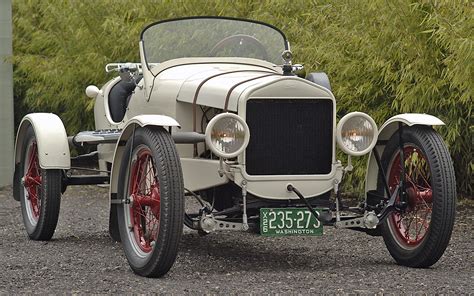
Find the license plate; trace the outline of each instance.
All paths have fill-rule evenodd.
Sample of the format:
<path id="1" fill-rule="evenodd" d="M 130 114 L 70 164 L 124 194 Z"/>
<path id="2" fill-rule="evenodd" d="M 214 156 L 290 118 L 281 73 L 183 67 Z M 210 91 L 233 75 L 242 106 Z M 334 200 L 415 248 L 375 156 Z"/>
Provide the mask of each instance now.
<path id="1" fill-rule="evenodd" d="M 260 208 L 260 231 L 262 236 L 291 236 L 295 235 L 314 236 L 319 236 L 323 234 L 323 226 L 321 222 L 315 218 L 313 214 L 309 210 L 300 208 Z M 314 209 L 319 215 L 320 213 L 320 209 Z"/>

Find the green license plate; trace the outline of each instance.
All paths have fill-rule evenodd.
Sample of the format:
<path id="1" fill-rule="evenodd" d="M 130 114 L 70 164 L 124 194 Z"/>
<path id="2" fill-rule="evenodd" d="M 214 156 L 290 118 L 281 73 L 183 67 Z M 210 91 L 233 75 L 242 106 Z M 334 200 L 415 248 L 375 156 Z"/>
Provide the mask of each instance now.
<path id="1" fill-rule="evenodd" d="M 260 208 L 260 227 L 261 235 L 266 236 L 290 236 L 294 235 L 315 236 L 319 236 L 323 234 L 323 226 L 321 222 L 315 218 L 309 210 L 302 208 Z M 314 210 L 319 214 L 321 212 L 319 208 Z"/>

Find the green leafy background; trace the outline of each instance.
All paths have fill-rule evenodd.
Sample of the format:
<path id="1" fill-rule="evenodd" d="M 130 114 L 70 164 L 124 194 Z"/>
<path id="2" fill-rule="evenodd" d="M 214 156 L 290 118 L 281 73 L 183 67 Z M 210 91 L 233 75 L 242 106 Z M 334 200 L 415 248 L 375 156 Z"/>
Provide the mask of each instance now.
<path id="1" fill-rule="evenodd" d="M 267 22 L 281 28 L 290 40 L 295 62 L 304 63 L 307 72 L 324 71 L 329 75 L 334 93 L 338 102 L 338 118 L 351 111 L 362 111 L 372 115 L 379 125 L 391 116 L 402 112 L 420 112 L 439 116 L 447 125 L 438 129 L 449 146 L 455 165 L 459 192 L 472 196 L 473 184 L 473 134 L 474 128 L 472 112 L 474 87 L 474 4 L 470 1 L 411 1 L 403 0 L 385 1 L 323 0 L 263 1 L 158 1 L 78 0 L 62 1 L 18 0 L 13 2 L 14 36 L 14 70 L 16 123 L 26 112 L 45 111 L 59 113 L 69 133 L 93 128 L 93 102 L 84 95 L 84 88 L 90 84 L 101 85 L 111 77 L 104 73 L 104 65 L 110 62 L 138 61 L 138 43 L 140 30 L 150 22 L 168 18 L 196 15 L 219 15 L 248 18 Z M 355 163 L 356 169 L 346 182 L 346 187 L 361 192 L 365 166 L 363 158 Z"/>

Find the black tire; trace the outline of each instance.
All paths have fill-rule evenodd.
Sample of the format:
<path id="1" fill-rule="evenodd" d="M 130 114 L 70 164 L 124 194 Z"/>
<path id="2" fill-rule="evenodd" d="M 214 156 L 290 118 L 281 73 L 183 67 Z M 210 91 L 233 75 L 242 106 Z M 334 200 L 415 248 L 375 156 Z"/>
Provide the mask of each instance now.
<path id="1" fill-rule="evenodd" d="M 176 258 L 180 239 L 182 234 L 184 219 L 184 187 L 180 161 L 174 142 L 169 134 L 163 128 L 157 127 L 138 128 L 133 136 L 127 142 L 120 169 L 119 179 L 118 198 L 122 200 L 132 197 L 130 204 L 122 204 L 117 206 L 117 214 L 121 240 L 127 259 L 133 271 L 141 276 L 150 277 L 160 277 L 167 273 L 172 266 Z M 132 160 L 130 163 L 130 155 L 132 155 Z"/>
<path id="2" fill-rule="evenodd" d="M 404 213 L 393 213 L 389 215 L 382 225 L 381 232 L 388 250 L 398 264 L 411 267 L 426 268 L 436 263 L 444 253 L 450 239 L 455 219 L 456 193 L 454 170 L 448 150 L 439 134 L 430 127 L 424 126 L 413 126 L 403 128 L 404 157 L 405 173 L 407 182 L 408 207 Z M 392 192 L 399 182 L 401 169 L 399 147 L 399 136 L 396 132 L 388 142 L 382 156 L 382 165 L 385 170 L 390 188 Z M 378 186 L 379 193 L 384 194 L 381 179 L 379 179 Z"/>
<path id="3" fill-rule="evenodd" d="M 60 209 L 62 178 L 62 171 L 57 169 L 41 169 L 39 165 L 37 144 L 33 128 L 30 126 L 27 131 L 23 143 L 22 159 L 18 168 L 19 172 L 15 182 L 20 182 L 19 191 L 23 220 L 26 230 L 30 239 L 37 240 L 50 240 L 54 233 L 57 225 Z"/>

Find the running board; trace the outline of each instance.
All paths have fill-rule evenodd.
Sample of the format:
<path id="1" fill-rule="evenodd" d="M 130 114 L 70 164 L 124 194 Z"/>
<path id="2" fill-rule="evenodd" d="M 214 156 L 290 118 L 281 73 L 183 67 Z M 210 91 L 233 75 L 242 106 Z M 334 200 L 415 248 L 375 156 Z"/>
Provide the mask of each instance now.
<path id="1" fill-rule="evenodd" d="M 119 139 L 121 135 L 122 131 L 121 129 L 104 129 L 106 130 L 87 131 L 79 132 L 77 135 L 68 137 L 68 141 L 70 146 L 80 147 L 84 145 L 109 144 L 115 144 Z M 171 135 L 176 144 L 192 144 L 196 143 L 205 142 L 205 135 L 200 133 L 194 132 L 175 132 Z"/>
<path id="2" fill-rule="evenodd" d="M 69 144 L 75 146 L 82 146 L 86 144 L 90 145 L 101 144 L 112 143 L 116 143 L 120 137 L 122 130 L 120 129 L 105 129 L 107 130 L 86 131 L 80 132 L 74 136 L 68 137 Z"/>

